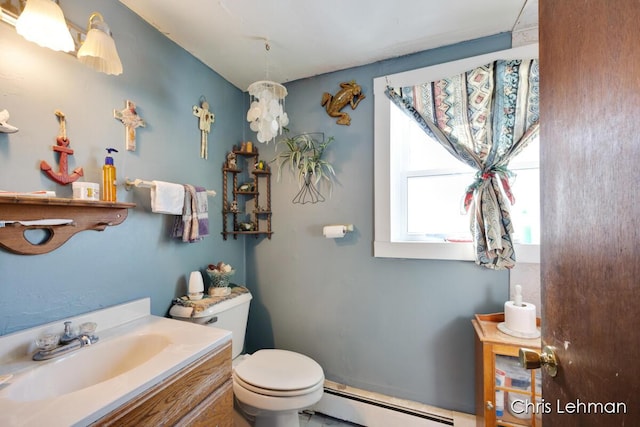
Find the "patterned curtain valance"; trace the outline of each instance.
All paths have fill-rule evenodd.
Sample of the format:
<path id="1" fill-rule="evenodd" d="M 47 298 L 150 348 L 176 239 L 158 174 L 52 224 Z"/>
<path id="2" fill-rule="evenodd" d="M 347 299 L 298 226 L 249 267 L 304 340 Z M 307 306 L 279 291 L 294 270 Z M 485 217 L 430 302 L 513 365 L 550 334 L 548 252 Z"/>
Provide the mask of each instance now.
<path id="1" fill-rule="evenodd" d="M 513 230 L 508 203 L 504 199 L 504 195 L 513 204 L 514 200 L 510 190 L 509 180 L 512 174 L 507 168 L 510 160 L 525 148 L 530 141 L 537 137 L 539 129 L 539 68 L 537 59 L 496 61 L 452 77 L 409 87 L 397 88 L 387 87 L 386 94 L 399 108 L 415 120 L 424 131 L 443 146 L 455 157 L 478 171 L 474 182 L 469 185 L 465 199 L 465 208 L 471 213 L 470 224 L 476 255 L 476 263 L 494 269 L 512 268 L 515 264 L 515 256 L 512 239 Z"/>

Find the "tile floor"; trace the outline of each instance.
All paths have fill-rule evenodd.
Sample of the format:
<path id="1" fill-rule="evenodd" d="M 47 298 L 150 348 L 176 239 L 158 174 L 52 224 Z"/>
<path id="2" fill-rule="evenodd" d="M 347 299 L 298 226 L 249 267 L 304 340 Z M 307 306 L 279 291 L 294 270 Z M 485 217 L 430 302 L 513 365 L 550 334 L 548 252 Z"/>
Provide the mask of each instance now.
<path id="1" fill-rule="evenodd" d="M 363 427 L 358 424 L 348 422 L 336 419 L 322 414 L 310 412 L 304 412 L 300 413 L 299 418 L 301 427 Z"/>

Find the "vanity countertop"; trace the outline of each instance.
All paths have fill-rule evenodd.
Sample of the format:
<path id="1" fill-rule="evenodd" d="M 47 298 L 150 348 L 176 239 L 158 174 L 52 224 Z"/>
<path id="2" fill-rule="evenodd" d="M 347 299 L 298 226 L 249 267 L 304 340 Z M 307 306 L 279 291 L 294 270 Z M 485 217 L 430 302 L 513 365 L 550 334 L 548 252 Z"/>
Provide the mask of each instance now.
<path id="1" fill-rule="evenodd" d="M 83 426 L 91 423 L 210 352 L 230 341 L 232 332 L 216 328 L 150 315 L 148 298 L 109 308 L 0 337 L 0 375 L 12 374 L 12 378 L 0 386 L 0 426 Z M 54 371 L 62 366 L 73 366 L 73 372 L 81 372 L 85 363 L 89 365 L 89 370 L 100 370 L 101 366 L 91 365 L 111 354 L 125 340 L 130 343 L 145 336 L 161 340 L 164 347 L 147 359 L 137 362 L 129 362 L 133 367 L 116 375 L 107 372 L 104 380 L 88 386 L 75 389 L 69 387 L 64 380 L 47 381 L 49 373 L 55 377 Z M 40 334 L 47 331 L 60 329 L 64 320 L 70 320 L 77 325 L 83 322 L 92 321 L 98 323 L 96 334 L 101 338 L 97 343 L 56 359 L 37 362 L 30 359 L 34 351 L 33 340 Z M 44 389 L 24 386 L 37 377 Z M 135 359 L 135 354 L 126 355 Z M 55 393 L 59 385 L 61 392 Z"/>

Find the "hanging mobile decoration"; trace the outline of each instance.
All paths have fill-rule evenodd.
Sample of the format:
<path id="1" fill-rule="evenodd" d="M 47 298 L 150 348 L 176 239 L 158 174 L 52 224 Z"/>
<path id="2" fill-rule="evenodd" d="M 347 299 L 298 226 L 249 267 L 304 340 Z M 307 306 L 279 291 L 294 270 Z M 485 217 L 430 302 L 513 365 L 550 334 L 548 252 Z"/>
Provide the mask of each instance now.
<path id="1" fill-rule="evenodd" d="M 54 172 L 49 164 L 45 160 L 41 161 L 40 166 L 41 170 L 45 172 L 49 177 L 51 179 L 59 184 L 66 185 L 77 180 L 79 177 L 83 176 L 83 168 L 76 168 L 72 174 L 68 174 L 68 156 L 73 155 L 74 151 L 68 147 L 70 142 L 66 134 L 66 123 L 65 114 L 60 111 L 56 110 L 54 114 L 58 117 L 59 123 L 59 134 L 56 140 L 57 145 L 52 147 L 53 151 L 60 153 L 59 160 L 59 172 Z"/>
<path id="2" fill-rule="evenodd" d="M 208 134 L 210 131 L 210 126 L 215 120 L 215 115 L 209 111 L 209 105 L 204 96 L 201 96 L 200 101 L 201 106 L 193 105 L 193 114 L 199 118 L 199 128 L 201 132 L 200 157 L 204 159 L 208 159 Z"/>
<path id="3" fill-rule="evenodd" d="M 284 110 L 285 104 L 285 98 L 288 94 L 287 90 L 283 85 L 273 81 L 264 80 L 252 83 L 247 90 L 250 96 L 250 107 L 246 115 L 246 119 L 250 124 L 250 129 L 257 133 L 257 140 L 261 143 L 268 143 L 269 141 L 274 140 L 277 135 L 282 134 L 283 129 L 289 124 L 289 119 L 287 114 Z M 268 42 L 265 38 L 265 51 L 267 52 L 271 49 Z M 268 60 L 265 59 L 267 66 L 267 80 L 268 78 Z"/>
<path id="4" fill-rule="evenodd" d="M 125 100 L 125 108 L 122 110 L 114 110 L 114 118 L 120 121 L 124 124 L 126 133 L 126 151 L 136 151 L 136 128 L 141 127 L 145 127 L 146 125 L 145 121 L 137 115 L 136 104 L 129 100 Z"/>

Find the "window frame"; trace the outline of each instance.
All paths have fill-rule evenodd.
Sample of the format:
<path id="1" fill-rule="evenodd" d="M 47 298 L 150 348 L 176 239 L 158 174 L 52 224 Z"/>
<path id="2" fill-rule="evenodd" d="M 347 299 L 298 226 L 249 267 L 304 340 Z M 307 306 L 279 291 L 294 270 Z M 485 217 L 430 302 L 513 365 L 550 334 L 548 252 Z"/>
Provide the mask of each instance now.
<path id="1" fill-rule="evenodd" d="M 500 59 L 538 58 L 539 44 L 531 44 L 422 68 L 374 78 L 374 228 L 373 257 L 390 258 L 454 260 L 475 261 L 472 243 L 425 242 L 417 241 L 392 241 L 391 205 L 399 203 L 399 195 L 391 193 L 391 175 L 393 167 L 390 146 L 390 110 L 391 102 L 384 92 L 388 84 L 397 87 L 411 86 L 448 77 Z M 540 245 L 514 243 L 517 262 L 540 263 Z"/>

